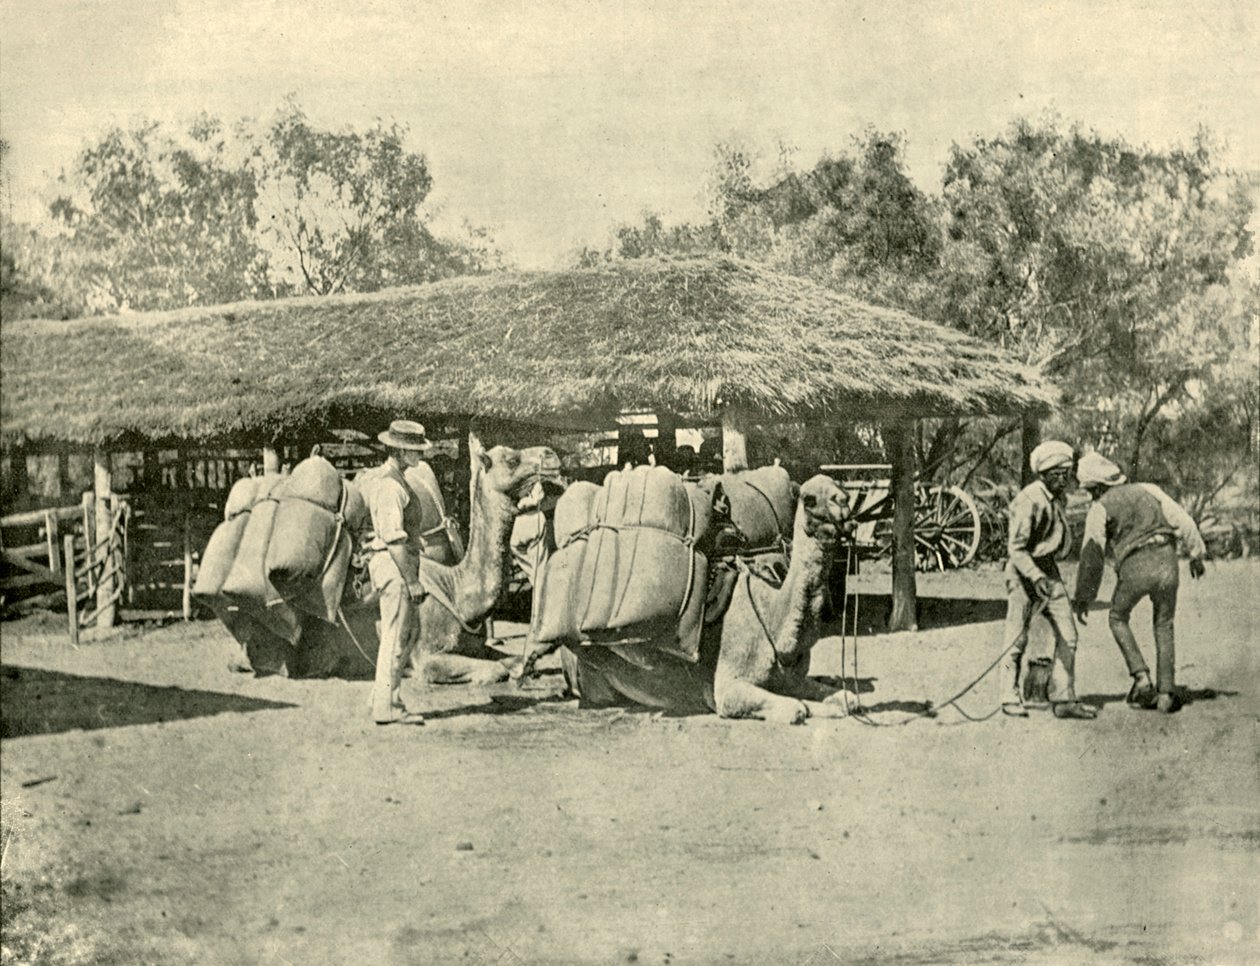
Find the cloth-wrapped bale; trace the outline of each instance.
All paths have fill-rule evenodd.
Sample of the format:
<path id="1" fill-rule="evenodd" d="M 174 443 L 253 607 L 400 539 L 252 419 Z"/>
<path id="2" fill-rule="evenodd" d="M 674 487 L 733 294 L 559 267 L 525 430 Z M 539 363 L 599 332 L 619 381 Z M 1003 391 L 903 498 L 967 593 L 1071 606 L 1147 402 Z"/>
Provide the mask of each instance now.
<path id="1" fill-rule="evenodd" d="M 693 662 L 697 660 L 708 570 L 706 558 L 695 550 L 696 537 L 708 527 L 708 503 L 685 488 L 680 477 L 663 467 L 643 467 L 609 473 L 602 487 L 579 483 L 570 487 L 557 503 L 555 521 L 558 549 L 547 562 L 540 587 L 536 632 L 538 641 L 624 646 L 645 643 Z"/>
<path id="2" fill-rule="evenodd" d="M 201 556 L 197 577 L 192 592 L 193 596 L 207 605 L 213 605 L 213 598 L 219 594 L 234 562 L 248 519 L 248 513 L 261 495 L 265 497 L 272 487 L 282 479 L 277 473 L 261 477 L 245 477 L 236 481 L 230 490 L 224 508 L 224 520 L 215 528 Z"/>
<path id="3" fill-rule="evenodd" d="M 283 599 L 298 610 L 335 623 L 350 562 L 353 538 L 367 523 L 366 505 L 357 488 L 343 478 L 329 461 L 314 455 L 296 466 L 278 500 L 272 534 L 267 546 L 264 568 L 267 579 Z"/>
<path id="4" fill-rule="evenodd" d="M 728 508 L 728 521 L 723 533 L 713 534 L 717 555 L 779 551 L 792 538 L 797 492 L 786 469 L 780 466 L 768 466 L 746 471 L 705 477 L 695 485 L 700 491 L 724 497 Z"/>
<path id="5" fill-rule="evenodd" d="M 279 497 L 284 491 L 283 482 L 276 485 L 265 498 L 259 500 L 250 511 L 233 564 L 220 591 L 228 604 L 245 612 L 291 645 L 300 637 L 300 624 L 296 613 L 267 579 L 265 565 L 267 552 L 274 526 Z"/>
<path id="6" fill-rule="evenodd" d="M 232 486 L 224 506 L 225 520 L 216 527 L 202 555 L 197 577 L 192 592 L 194 598 L 211 609 L 244 648 L 251 664 L 261 673 L 274 673 L 286 663 L 286 650 L 297 638 L 296 617 L 286 607 L 269 614 L 265 605 L 228 597 L 223 592 L 240 552 L 253 509 L 287 478 L 279 474 L 267 474 L 262 476 L 241 478 Z"/>

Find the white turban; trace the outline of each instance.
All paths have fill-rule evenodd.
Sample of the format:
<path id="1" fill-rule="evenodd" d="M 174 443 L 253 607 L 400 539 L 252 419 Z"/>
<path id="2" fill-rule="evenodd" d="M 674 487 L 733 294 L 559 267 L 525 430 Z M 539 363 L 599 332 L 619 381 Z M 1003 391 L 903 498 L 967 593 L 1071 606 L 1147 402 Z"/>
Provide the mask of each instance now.
<path id="1" fill-rule="evenodd" d="M 1077 476 L 1081 486 L 1086 487 L 1096 485 L 1115 486 L 1126 482 L 1126 478 L 1117 465 L 1097 452 L 1090 452 L 1081 457 L 1077 471 Z"/>
<path id="2" fill-rule="evenodd" d="M 1034 473 L 1040 473 L 1063 466 L 1071 467 L 1074 456 L 1074 452 L 1071 446 L 1064 442 L 1056 440 L 1051 440 L 1042 443 L 1034 448 L 1030 455 L 1030 467 Z"/>

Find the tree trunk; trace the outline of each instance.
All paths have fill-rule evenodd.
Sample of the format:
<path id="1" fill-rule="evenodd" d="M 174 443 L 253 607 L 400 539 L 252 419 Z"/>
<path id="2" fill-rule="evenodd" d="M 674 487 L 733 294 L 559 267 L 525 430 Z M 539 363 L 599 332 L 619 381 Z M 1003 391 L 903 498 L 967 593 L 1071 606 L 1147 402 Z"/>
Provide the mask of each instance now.
<path id="1" fill-rule="evenodd" d="M 1031 452 L 1041 443 L 1041 422 L 1038 417 L 1026 414 L 1021 417 L 1021 454 L 1020 475 L 1021 487 L 1026 486 L 1033 482 L 1037 477 L 1032 471 L 1029 459 Z"/>
<path id="2" fill-rule="evenodd" d="M 917 618 L 914 526 L 915 450 L 914 420 L 900 419 L 885 426 L 884 436 L 891 465 L 891 490 L 894 502 L 892 570 L 892 604 L 889 631 L 917 630 Z"/>

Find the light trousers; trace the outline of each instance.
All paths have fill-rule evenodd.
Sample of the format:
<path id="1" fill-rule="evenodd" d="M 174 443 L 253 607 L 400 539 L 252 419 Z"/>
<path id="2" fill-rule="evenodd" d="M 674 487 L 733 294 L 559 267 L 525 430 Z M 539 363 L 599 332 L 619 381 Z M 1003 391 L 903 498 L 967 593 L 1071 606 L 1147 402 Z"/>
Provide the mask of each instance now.
<path id="1" fill-rule="evenodd" d="M 1031 583 L 1008 571 L 1007 578 L 1008 603 L 1004 639 L 1008 648 L 998 669 L 1000 700 L 1003 704 L 1022 704 L 1020 673 L 1027 647 L 1031 622 L 1039 617 L 1048 622 L 1054 634 L 1055 643 L 1048 692 L 1050 703 L 1072 702 L 1076 700 L 1074 685 L 1074 664 L 1078 637 L 1066 588 L 1056 573 L 1049 575 L 1052 587 L 1051 598 L 1041 605 Z"/>
<path id="2" fill-rule="evenodd" d="M 402 672 L 418 639 L 419 624 L 416 604 L 410 598 L 404 581 L 389 553 L 376 553 L 369 559 L 369 572 L 374 587 L 380 591 L 379 605 L 380 615 L 378 630 L 379 643 L 371 701 L 372 718 L 377 721 L 389 721 L 402 704 L 401 693 Z"/>

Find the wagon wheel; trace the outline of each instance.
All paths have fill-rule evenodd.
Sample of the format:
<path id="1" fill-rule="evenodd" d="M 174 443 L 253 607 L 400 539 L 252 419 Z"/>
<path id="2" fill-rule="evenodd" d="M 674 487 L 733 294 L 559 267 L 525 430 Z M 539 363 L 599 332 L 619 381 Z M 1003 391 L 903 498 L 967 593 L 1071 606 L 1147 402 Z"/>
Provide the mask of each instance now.
<path id="1" fill-rule="evenodd" d="M 925 486 L 917 485 L 915 493 L 914 527 L 917 570 L 948 570 L 963 566 L 973 559 L 979 546 L 981 534 L 981 517 L 977 507 L 969 495 L 958 487 Z M 892 546 L 892 519 L 887 517 L 876 524 L 874 535 L 882 556 L 890 554 Z"/>

